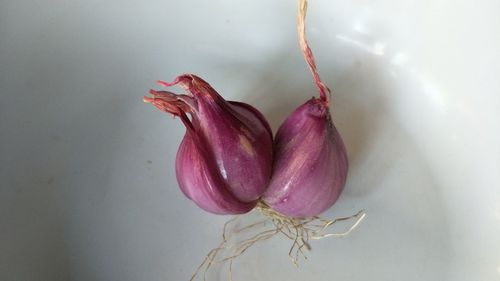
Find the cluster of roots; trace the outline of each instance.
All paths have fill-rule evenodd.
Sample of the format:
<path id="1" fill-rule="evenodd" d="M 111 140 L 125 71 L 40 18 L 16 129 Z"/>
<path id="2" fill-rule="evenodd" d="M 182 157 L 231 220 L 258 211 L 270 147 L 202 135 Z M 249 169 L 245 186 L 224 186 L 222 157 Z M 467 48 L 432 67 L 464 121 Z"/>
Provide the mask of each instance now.
<path id="1" fill-rule="evenodd" d="M 269 239 L 279 234 L 287 238 L 292 242 L 288 255 L 292 263 L 297 267 L 300 256 L 307 260 L 306 251 L 311 250 L 310 241 L 317 240 L 329 237 L 342 237 L 348 235 L 356 228 L 366 215 L 364 209 L 351 216 L 338 218 L 331 220 L 325 219 L 317 216 L 309 218 L 295 218 L 286 216 L 275 211 L 261 201 L 254 210 L 264 217 L 256 222 L 240 226 L 242 220 L 247 215 L 239 215 L 227 221 L 224 226 L 222 236 L 222 240 L 219 246 L 210 251 L 191 278 L 190 281 L 195 280 L 203 271 L 203 280 L 206 280 L 207 271 L 215 264 L 221 264 L 228 263 L 228 268 L 229 280 L 232 280 L 232 269 L 233 261 L 255 244 Z M 352 225 L 346 231 L 338 233 L 332 233 L 327 231 L 336 223 L 353 219 Z M 254 232 L 264 225 L 265 229 L 255 232 L 248 238 L 238 241 L 238 237 L 250 233 Z"/>

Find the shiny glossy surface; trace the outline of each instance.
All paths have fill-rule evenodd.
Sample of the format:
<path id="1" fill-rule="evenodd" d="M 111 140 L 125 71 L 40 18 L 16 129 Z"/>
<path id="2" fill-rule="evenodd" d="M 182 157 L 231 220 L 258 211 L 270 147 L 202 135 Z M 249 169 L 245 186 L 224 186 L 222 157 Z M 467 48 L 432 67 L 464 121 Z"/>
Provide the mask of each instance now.
<path id="1" fill-rule="evenodd" d="M 289 0 L 267 1 L 36 1 L 4 1 L 0 3 L 0 223 L 0 280 L 155 280 L 187 280 L 206 253 L 218 243 L 225 218 L 198 210 L 180 191 L 175 180 L 174 163 L 177 146 L 185 131 L 180 123 L 169 120 L 158 121 L 158 113 L 140 100 L 155 81 L 189 71 L 201 75 L 229 100 L 240 100 L 254 105 L 265 114 L 274 130 L 294 108 L 317 93 L 296 42 L 295 14 L 297 4 Z M 249 250 L 234 265 L 234 280 L 402 280 L 435 281 L 499 280 L 500 276 L 500 133 L 500 3 L 495 0 L 470 1 L 364 0 L 342 1 L 310 0 L 307 30 L 323 81 L 333 90 L 332 117 L 346 144 L 351 166 L 345 190 L 333 208 L 324 214 L 328 217 L 351 215 L 364 207 L 368 216 L 349 238 L 313 241 L 310 256 L 297 270 L 287 258 L 290 242 L 277 237 Z"/>

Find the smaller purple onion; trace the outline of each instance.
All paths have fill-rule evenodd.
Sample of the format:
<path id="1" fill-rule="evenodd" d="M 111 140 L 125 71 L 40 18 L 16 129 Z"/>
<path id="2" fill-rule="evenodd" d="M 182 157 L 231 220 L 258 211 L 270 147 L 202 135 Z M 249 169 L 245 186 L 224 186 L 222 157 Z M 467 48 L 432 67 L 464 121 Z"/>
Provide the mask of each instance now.
<path id="1" fill-rule="evenodd" d="M 312 98 L 294 111 L 279 128 L 275 140 L 274 168 L 273 175 L 269 186 L 263 197 L 264 201 L 273 209 L 285 215 L 293 217 L 310 217 L 318 215 L 332 206 L 338 198 L 342 191 L 345 184 L 348 168 L 347 154 L 341 137 L 332 122 L 327 102 L 321 99 Z"/>

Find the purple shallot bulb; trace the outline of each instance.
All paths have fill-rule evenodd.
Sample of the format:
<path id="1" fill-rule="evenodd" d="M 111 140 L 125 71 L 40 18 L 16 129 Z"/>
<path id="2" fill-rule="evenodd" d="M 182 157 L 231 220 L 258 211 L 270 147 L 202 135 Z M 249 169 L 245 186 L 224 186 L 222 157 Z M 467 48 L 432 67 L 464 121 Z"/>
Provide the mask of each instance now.
<path id="1" fill-rule="evenodd" d="M 224 100 L 207 82 L 192 74 L 178 76 L 172 83 L 158 82 L 162 85 L 169 87 L 178 84 L 187 91 L 187 95 L 180 95 L 165 91 L 150 90 L 152 97 L 144 97 L 144 102 L 150 102 L 162 111 L 178 116 L 184 124 L 187 130 L 178 151 L 176 159 L 176 177 L 181 189 L 185 195 L 203 209 L 209 212 L 219 214 L 234 214 L 245 213 L 252 209 L 267 187 L 272 171 L 272 134 L 268 123 L 260 112 L 248 104 Z"/>
<path id="2" fill-rule="evenodd" d="M 312 217 L 318 215 L 332 206 L 339 196 L 345 184 L 348 168 L 347 154 L 341 137 L 332 122 L 327 104 L 320 99 L 312 98 L 294 111 L 280 127 L 276 135 L 275 141 L 274 172 L 269 186 L 263 198 L 270 207 L 278 212 L 291 217 Z"/>

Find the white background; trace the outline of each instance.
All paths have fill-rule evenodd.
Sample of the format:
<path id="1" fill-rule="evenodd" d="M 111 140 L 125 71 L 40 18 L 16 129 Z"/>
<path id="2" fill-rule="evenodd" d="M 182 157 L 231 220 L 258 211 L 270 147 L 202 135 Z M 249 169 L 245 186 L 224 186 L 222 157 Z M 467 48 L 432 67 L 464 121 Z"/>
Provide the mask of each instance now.
<path id="1" fill-rule="evenodd" d="M 174 177 L 174 157 L 184 131 L 180 123 L 141 101 L 156 79 L 171 80 L 180 73 L 191 72 L 202 76 L 226 98 L 251 103 L 264 112 L 275 130 L 290 111 L 316 93 L 296 40 L 296 0 L 130 1 L 6 1 L 0 2 L 0 280 L 63 280 L 132 281 L 187 280 L 207 252 L 218 243 L 222 226 L 228 218 L 204 213 L 181 194 Z M 361 0 L 341 1 L 311 0 L 307 29 L 323 81 L 333 89 L 332 115 L 348 147 L 351 167 L 347 188 L 336 205 L 323 215 L 330 218 L 349 215 L 365 207 L 368 217 L 349 238 L 314 241 L 309 258 L 296 269 L 287 258 L 290 242 L 279 236 L 253 248 L 234 263 L 234 280 L 500 280 L 500 1 Z M 225 271 L 213 274 L 213 281 L 226 278 Z"/>

